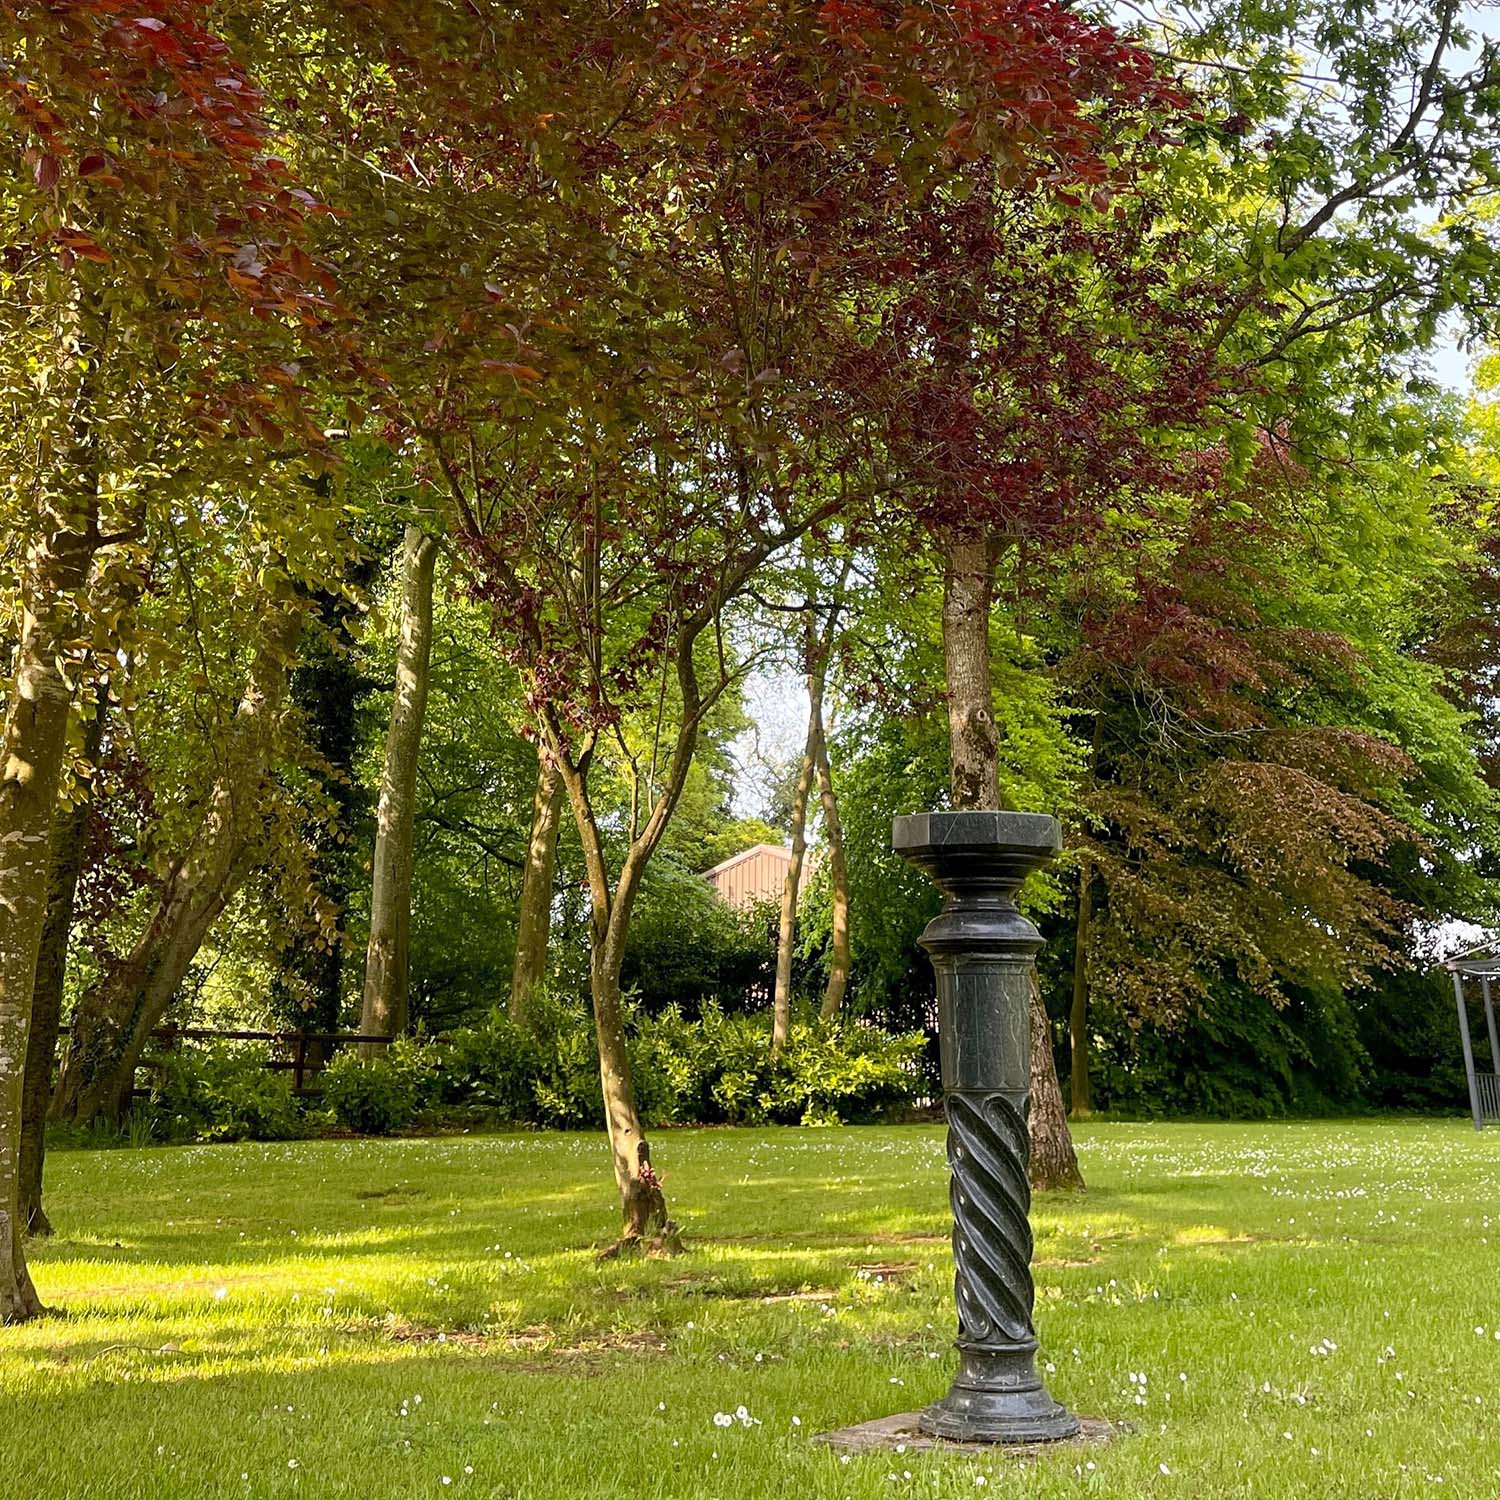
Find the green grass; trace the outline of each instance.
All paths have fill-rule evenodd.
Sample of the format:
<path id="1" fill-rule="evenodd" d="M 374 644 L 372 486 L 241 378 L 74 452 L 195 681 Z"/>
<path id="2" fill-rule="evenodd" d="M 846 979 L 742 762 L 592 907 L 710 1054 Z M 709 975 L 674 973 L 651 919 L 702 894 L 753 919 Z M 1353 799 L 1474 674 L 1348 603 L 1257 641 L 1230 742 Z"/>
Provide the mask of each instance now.
<path id="1" fill-rule="evenodd" d="M 681 1259 L 596 1265 L 590 1250 L 613 1230 L 602 1140 L 591 1136 L 511 1136 L 56 1153 L 49 1163 L 57 1238 L 35 1251 L 37 1284 L 68 1316 L 0 1332 L 0 1494 L 20 1500 L 200 1496 L 734 1497 L 972 1496 L 984 1486 L 1030 1496 L 1500 1496 L 1500 1130 L 1477 1137 L 1464 1123 L 1371 1122 L 1273 1126 L 1090 1125 L 1079 1136 L 1090 1192 L 1036 1205 L 1038 1314 L 1053 1392 L 1081 1412 L 1131 1422 L 1135 1431 L 1104 1449 L 1050 1452 L 1035 1463 L 895 1453 L 844 1460 L 808 1440 L 820 1430 L 918 1406 L 943 1391 L 950 1368 L 950 1277 L 941 1132 L 934 1128 L 675 1132 L 659 1137 L 656 1153 L 693 1248 Z M 754 1424 L 713 1422 L 743 1406 Z"/>

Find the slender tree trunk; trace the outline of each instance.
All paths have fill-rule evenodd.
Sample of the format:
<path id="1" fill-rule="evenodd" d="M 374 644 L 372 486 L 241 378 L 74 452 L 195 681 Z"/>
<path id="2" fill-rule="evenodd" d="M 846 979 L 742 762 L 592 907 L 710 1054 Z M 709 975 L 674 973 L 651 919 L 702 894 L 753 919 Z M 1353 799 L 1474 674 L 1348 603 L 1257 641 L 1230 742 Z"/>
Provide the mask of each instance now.
<path id="1" fill-rule="evenodd" d="M 832 778 L 826 735 L 820 714 L 817 726 L 816 764 L 828 851 L 831 895 L 831 949 L 829 973 L 820 1012 L 825 1019 L 833 1017 L 842 1007 L 847 987 L 851 964 L 849 878 L 837 798 Z"/>
<path id="2" fill-rule="evenodd" d="M 52 1227 L 43 1205 L 46 1118 L 51 1095 L 77 886 L 83 868 L 92 791 L 86 784 L 80 797 L 55 826 L 46 914 L 39 948 L 26 1060 L 20 1150 L 20 1213 L 26 1233 L 50 1236 Z M 108 687 L 100 684 L 96 709 L 85 736 L 84 756 L 92 764 L 98 757 L 108 712 Z"/>
<path id="3" fill-rule="evenodd" d="M 128 1106 L 136 1068 L 151 1031 L 159 1025 L 212 926 L 237 891 L 253 862 L 255 832 L 261 821 L 267 765 L 286 694 L 292 658 L 302 619 L 301 609 L 284 596 L 274 600 L 233 721 L 226 736 L 222 764 L 188 848 L 174 861 L 161 885 L 157 905 L 128 957 L 80 999 L 51 1111 L 53 1117 L 85 1122 L 101 1117 L 119 1120 Z"/>
<path id="4" fill-rule="evenodd" d="M 955 809 L 998 809 L 1008 806 L 1000 787 L 989 629 L 996 571 L 1004 547 L 994 540 L 954 532 L 942 538 L 945 565 L 942 622 L 948 700 L 952 798 Z M 1082 1186 L 1050 1045 L 1050 1028 L 1038 986 L 1033 982 L 1031 1000 L 1032 1037 L 1030 1127 L 1032 1184 L 1038 1188 Z"/>
<path id="5" fill-rule="evenodd" d="M 606 1124 L 622 1211 L 622 1244 L 635 1244 L 655 1231 L 672 1232 L 660 1181 L 652 1167 L 648 1140 L 637 1107 L 625 1029 L 620 980 L 623 946 L 608 942 L 591 964 L 591 986 Z"/>
<path id="6" fill-rule="evenodd" d="M 633 908 L 645 871 L 677 807 L 692 764 L 702 720 L 733 679 L 724 675 L 705 697 L 693 654 L 698 640 L 721 616 L 724 601 L 775 548 L 765 542 L 737 557 L 715 593 L 676 626 L 674 650 L 680 720 L 654 802 L 643 824 L 638 824 L 639 805 L 632 803 L 626 852 L 612 884 L 603 833 L 590 799 L 589 777 L 597 744 L 597 727 L 570 741 L 551 702 L 542 702 L 537 714 L 547 747 L 562 776 L 579 835 L 590 897 L 591 989 L 607 1129 L 622 1212 L 622 1235 L 608 1255 L 638 1244 L 655 1228 L 661 1246 L 674 1247 L 678 1239 L 637 1109 L 625 1028 L 620 979 Z M 584 637 L 590 658 L 596 664 L 606 628 L 599 577 L 599 528 L 596 523 L 584 541 L 579 571 L 588 624 Z M 652 748 L 650 785 L 655 786 L 656 746 Z M 532 648 L 543 644 L 533 626 Z"/>
<path id="7" fill-rule="evenodd" d="M 659 1246 L 675 1248 L 679 1230 L 670 1219 L 660 1177 L 652 1164 L 649 1145 L 637 1107 L 626 1034 L 620 981 L 633 907 L 646 869 L 680 800 L 697 744 L 699 724 L 708 707 L 700 692 L 693 655 L 696 639 L 713 617 L 705 608 L 677 642 L 677 673 L 683 719 L 672 749 L 662 789 L 643 826 L 638 831 L 632 818 L 629 844 L 617 878 L 611 883 L 603 833 L 591 802 L 588 779 L 595 747 L 592 733 L 570 758 L 556 714 L 548 707 L 541 716 L 547 744 L 564 784 L 579 836 L 590 897 L 590 978 L 606 1125 L 622 1214 L 622 1234 L 607 1256 L 640 1244 L 655 1230 Z"/>
<path id="8" fill-rule="evenodd" d="M 26 1320 L 42 1311 L 24 1256 L 20 1165 L 25 1067 L 40 945 L 46 916 L 53 836 L 72 694 L 63 665 L 82 631 L 77 607 L 97 545 L 96 491 L 90 477 L 85 492 L 62 496 L 48 505 L 29 555 L 22 592 L 22 616 L 16 666 L 0 747 L 0 1324 Z"/>
<path id="9" fill-rule="evenodd" d="M 780 915 L 773 1001 L 771 1056 L 776 1059 L 784 1049 L 789 1037 L 791 1004 L 791 978 L 797 908 L 806 849 L 806 822 L 812 787 L 816 771 L 817 726 L 821 719 L 821 701 L 823 690 L 823 669 L 820 665 L 808 674 L 810 708 L 807 735 L 792 799 L 790 859 L 784 876 Z"/>
<path id="10" fill-rule="evenodd" d="M 584 772 L 559 762 L 579 832 L 591 894 L 591 954 L 590 985 L 607 1133 L 622 1212 L 622 1237 L 606 1254 L 639 1244 L 655 1230 L 665 1243 L 675 1239 L 676 1228 L 669 1219 L 661 1182 L 651 1162 L 650 1148 L 637 1105 L 625 1026 L 621 976 L 631 912 L 653 843 L 634 840 L 612 890 L 609 882 L 603 838 L 590 801 Z"/>
<path id="11" fill-rule="evenodd" d="M 1051 1028 L 1036 977 L 1033 972 L 1031 991 L 1031 1094 L 1029 1124 L 1031 1142 L 1029 1168 L 1031 1184 L 1036 1189 L 1081 1189 L 1084 1185 L 1068 1125 L 1052 1051 Z"/>
<path id="12" fill-rule="evenodd" d="M 369 940 L 360 1029 L 366 1035 L 393 1037 L 405 1031 L 408 1017 L 409 949 L 417 767 L 429 683 L 436 543 L 415 527 L 408 526 L 404 539 L 402 611 L 396 663 L 396 682 L 387 737 L 378 810 Z"/>
<path id="13" fill-rule="evenodd" d="M 1089 1073 L 1088 1012 L 1088 965 L 1092 920 L 1093 881 L 1091 864 L 1086 860 L 1080 860 L 1079 889 L 1072 999 L 1069 1018 L 1071 1116 L 1078 1119 L 1087 1118 L 1092 1112 L 1091 1090 Z"/>
<path id="14" fill-rule="evenodd" d="M 539 747 L 538 771 L 518 915 L 509 1012 L 513 1021 L 524 1022 L 529 996 L 546 975 L 558 835 L 565 790 L 561 776 L 544 748 Z"/>

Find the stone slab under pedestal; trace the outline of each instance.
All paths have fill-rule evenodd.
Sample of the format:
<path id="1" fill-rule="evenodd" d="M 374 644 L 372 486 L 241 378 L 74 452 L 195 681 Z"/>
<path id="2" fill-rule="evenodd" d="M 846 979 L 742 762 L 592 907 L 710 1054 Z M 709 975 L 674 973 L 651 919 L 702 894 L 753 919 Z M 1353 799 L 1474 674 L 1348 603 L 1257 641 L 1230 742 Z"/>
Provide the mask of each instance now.
<path id="1" fill-rule="evenodd" d="M 1080 1434 L 1073 1438 L 1046 1442 L 1013 1444 L 951 1441 L 932 1437 L 919 1428 L 919 1412 L 907 1412 L 816 1435 L 814 1440 L 846 1453 L 889 1451 L 899 1447 L 908 1452 L 929 1452 L 983 1456 L 1003 1455 L 1024 1458 L 1099 1446 L 1129 1430 L 1103 1419 L 1082 1417 Z"/>

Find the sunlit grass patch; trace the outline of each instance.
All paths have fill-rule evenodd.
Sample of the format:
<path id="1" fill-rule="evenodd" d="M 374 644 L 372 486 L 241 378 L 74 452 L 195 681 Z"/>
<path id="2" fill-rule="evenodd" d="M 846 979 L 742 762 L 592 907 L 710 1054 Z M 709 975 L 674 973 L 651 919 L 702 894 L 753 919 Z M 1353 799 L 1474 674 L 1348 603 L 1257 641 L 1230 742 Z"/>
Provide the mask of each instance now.
<path id="1" fill-rule="evenodd" d="M 1091 1191 L 1037 1202 L 1038 1307 L 1049 1383 L 1076 1410 L 1131 1423 L 1133 1434 L 1100 1451 L 1051 1453 L 1033 1465 L 892 1455 L 842 1460 L 808 1441 L 816 1431 L 919 1405 L 941 1393 L 951 1369 L 951 1275 L 940 1129 L 665 1133 L 656 1150 L 691 1250 L 679 1259 L 596 1262 L 614 1227 L 604 1143 L 586 1135 L 466 1137 L 56 1154 L 50 1164 L 58 1237 L 35 1250 L 37 1284 L 67 1315 L 0 1334 L 0 1496 L 91 1499 L 214 1495 L 387 1496 L 953 1496 L 1003 1484 L 1025 1495 L 1376 1496 L 1500 1494 L 1493 1423 L 1500 1393 L 1500 1139 L 1454 1123 L 1371 1122 L 1311 1126 L 1087 1126 L 1079 1140 Z"/>

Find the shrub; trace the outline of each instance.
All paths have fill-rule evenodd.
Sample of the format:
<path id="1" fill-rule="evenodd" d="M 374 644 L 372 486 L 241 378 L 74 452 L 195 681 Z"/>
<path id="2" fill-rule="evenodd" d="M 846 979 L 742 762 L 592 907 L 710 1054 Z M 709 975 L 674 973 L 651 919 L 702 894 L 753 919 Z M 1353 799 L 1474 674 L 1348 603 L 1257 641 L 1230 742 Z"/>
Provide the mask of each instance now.
<path id="1" fill-rule="evenodd" d="M 447 1105 L 475 1105 L 490 1110 L 505 1123 L 528 1123 L 535 1115 L 533 1082 L 542 1071 L 541 1045 L 535 1033 L 515 1023 L 505 1014 L 496 1010 L 479 1025 L 456 1031 L 444 1051 L 441 1099 Z"/>
<path id="2" fill-rule="evenodd" d="M 442 1101 L 447 1087 L 446 1049 L 432 1046 L 421 1035 L 414 1037 L 400 1037 L 391 1042 L 381 1057 L 411 1088 L 417 1113 L 430 1109 Z"/>
<path id="3" fill-rule="evenodd" d="M 353 1051 L 339 1054 L 321 1075 L 324 1100 L 339 1123 L 361 1135 L 388 1135 L 410 1126 L 416 1118 L 420 1101 L 418 1070 L 402 1055 L 363 1058 Z M 393 1044 L 389 1051 L 395 1054 L 398 1044 Z"/>
<path id="4" fill-rule="evenodd" d="M 925 1087 L 921 1061 L 927 1038 L 920 1032 L 893 1036 L 858 1021 L 793 1027 L 784 1057 L 785 1081 L 779 1085 L 777 1099 L 782 1118 L 794 1118 L 803 1125 L 871 1121 L 912 1102 Z"/>
<path id="5" fill-rule="evenodd" d="M 265 1046 L 221 1043 L 205 1048 L 192 1048 L 163 1054 L 159 1059 L 149 1105 L 154 1127 L 150 1130 L 132 1117 L 131 1137 L 150 1135 L 166 1139 L 216 1141 L 291 1139 L 305 1133 L 301 1116 L 288 1076 L 267 1069 L 268 1053 Z"/>
<path id="6" fill-rule="evenodd" d="M 774 972 L 774 936 L 780 908 L 767 902 L 745 911 L 729 906 L 700 875 L 681 866 L 669 856 L 650 863 L 631 924 L 622 977 L 624 985 L 638 996 L 637 1009 L 656 1015 L 674 1009 L 691 1020 L 710 1002 L 735 1008 L 748 992 L 770 985 Z"/>
<path id="7" fill-rule="evenodd" d="M 704 1017 L 688 1021 L 674 1004 L 653 1017 L 638 1019 L 630 1047 L 639 1109 L 650 1124 L 714 1119 L 711 1094 L 713 1049 Z"/>
<path id="8" fill-rule="evenodd" d="M 770 1024 L 768 1016 L 731 1015 L 706 1002 L 696 1019 L 688 1019 L 674 1005 L 651 1017 L 634 1010 L 629 1019 L 629 1038 L 638 1106 L 650 1124 L 828 1123 L 872 1119 L 914 1098 L 923 1088 L 917 1060 L 925 1041 L 920 1034 L 894 1037 L 856 1021 L 796 1023 L 785 1053 L 773 1064 L 769 1054 Z M 568 1128 L 596 1128 L 603 1115 L 593 1024 L 581 1003 L 538 997 L 530 1010 L 531 1027 L 520 1027 L 498 1012 L 480 1026 L 455 1033 L 447 1053 L 443 1079 L 443 1103 L 487 1106 L 508 1122 Z"/>
<path id="9" fill-rule="evenodd" d="M 527 1022 L 536 1061 L 532 1085 L 534 1103 L 530 1122 L 553 1128 L 597 1128 L 603 1117 L 603 1098 L 591 1012 L 581 1001 L 557 999 L 545 991 L 537 991 L 528 1000 Z"/>

